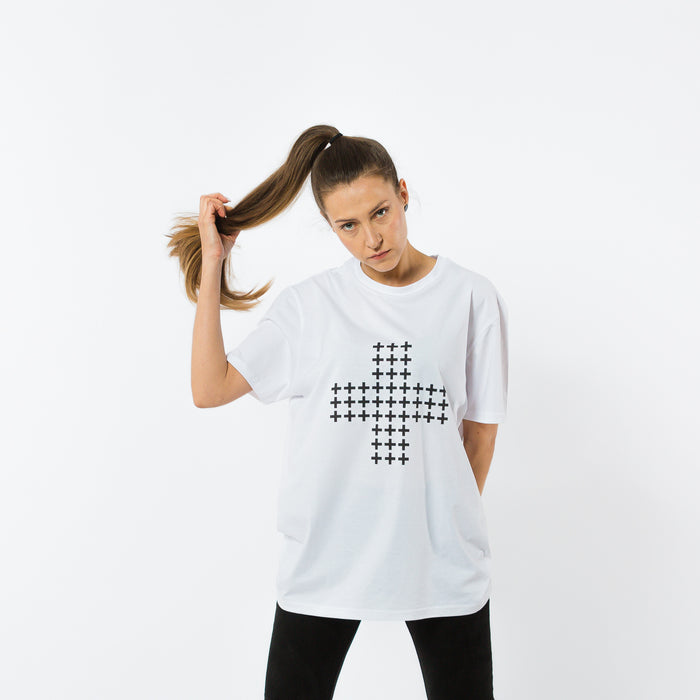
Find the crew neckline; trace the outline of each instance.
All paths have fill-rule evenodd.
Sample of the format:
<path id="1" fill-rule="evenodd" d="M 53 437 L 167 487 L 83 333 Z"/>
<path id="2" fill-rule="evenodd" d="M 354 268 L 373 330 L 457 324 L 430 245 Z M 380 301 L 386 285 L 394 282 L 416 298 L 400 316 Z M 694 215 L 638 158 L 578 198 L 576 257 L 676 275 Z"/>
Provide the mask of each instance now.
<path id="1" fill-rule="evenodd" d="M 436 254 L 429 256 L 436 259 L 436 262 L 432 269 L 424 276 L 415 282 L 401 286 L 391 286 L 377 281 L 368 276 L 362 269 L 360 260 L 356 258 L 351 258 L 352 265 L 356 279 L 366 287 L 377 292 L 389 295 L 401 295 L 410 294 L 423 289 L 432 284 L 438 279 L 441 274 L 445 259 L 443 255 Z"/>

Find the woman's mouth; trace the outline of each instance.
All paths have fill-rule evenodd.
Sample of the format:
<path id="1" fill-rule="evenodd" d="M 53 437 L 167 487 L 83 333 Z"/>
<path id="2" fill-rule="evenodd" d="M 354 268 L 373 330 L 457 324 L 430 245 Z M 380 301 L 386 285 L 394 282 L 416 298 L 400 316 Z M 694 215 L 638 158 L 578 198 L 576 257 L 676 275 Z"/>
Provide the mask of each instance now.
<path id="1" fill-rule="evenodd" d="M 387 253 L 390 252 L 390 249 L 387 250 L 379 254 L 373 256 L 372 255 L 370 259 L 374 259 L 378 260 L 381 259 L 386 256 Z"/>

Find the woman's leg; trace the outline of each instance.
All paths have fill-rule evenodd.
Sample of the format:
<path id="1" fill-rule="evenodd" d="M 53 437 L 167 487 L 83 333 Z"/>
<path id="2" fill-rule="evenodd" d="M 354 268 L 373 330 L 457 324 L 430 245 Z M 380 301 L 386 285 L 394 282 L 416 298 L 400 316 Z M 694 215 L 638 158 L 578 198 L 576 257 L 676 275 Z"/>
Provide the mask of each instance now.
<path id="1" fill-rule="evenodd" d="M 405 622 L 411 635 L 419 660 L 428 700 L 493 700 L 492 652 L 491 647 L 489 604 L 488 600 L 481 610 L 467 615 L 427 618 Z"/>
<path id="2" fill-rule="evenodd" d="M 277 602 L 269 651 L 264 694 L 265 700 L 331 700 L 342 665 L 361 620 L 329 618 L 290 612 L 282 609 Z"/>

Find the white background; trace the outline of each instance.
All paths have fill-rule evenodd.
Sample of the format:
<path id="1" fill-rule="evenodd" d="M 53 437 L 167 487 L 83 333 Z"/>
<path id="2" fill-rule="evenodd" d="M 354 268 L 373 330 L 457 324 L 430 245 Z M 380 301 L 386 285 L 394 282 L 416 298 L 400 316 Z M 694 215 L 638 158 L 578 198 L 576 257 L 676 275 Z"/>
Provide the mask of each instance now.
<path id="1" fill-rule="evenodd" d="M 264 406 L 249 396 L 217 409 L 196 409 L 191 399 L 189 366 L 195 306 L 186 299 L 176 260 L 167 256 L 165 235 L 178 212 L 196 213 L 200 194 L 220 191 L 236 202 L 282 164 L 299 133 L 316 123 L 380 140 L 409 188 L 409 240 L 425 254 L 441 253 L 493 280 L 511 313 L 509 405 L 483 495 L 495 562 L 491 614 L 495 700 L 678 700 L 698 697 L 698 486 L 698 186 L 700 182 L 699 6 L 690 1 L 482 2 L 224 3 L 94 2 L 16 4 L 4 9 L 0 38 L 2 65 L 2 383 L 4 402 L 0 504 L 0 696 L 9 700 L 160 700 L 261 698 L 275 603 L 276 548 L 275 505 L 287 404 Z M 283 287 L 345 260 L 349 254 L 318 214 L 307 185 L 300 199 L 270 223 L 240 235 L 233 256 L 236 289 L 277 282 L 252 313 L 221 312 L 227 351 L 244 338 Z M 418 660 L 404 622 L 362 621 L 340 674 L 337 700 L 424 699 Z"/>

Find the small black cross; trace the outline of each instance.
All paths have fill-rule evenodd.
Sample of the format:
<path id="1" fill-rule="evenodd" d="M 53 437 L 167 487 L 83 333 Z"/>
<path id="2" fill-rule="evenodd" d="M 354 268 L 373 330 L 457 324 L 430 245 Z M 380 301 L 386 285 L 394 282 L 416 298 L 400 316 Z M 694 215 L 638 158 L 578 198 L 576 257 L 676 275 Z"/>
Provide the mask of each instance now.
<path id="1" fill-rule="evenodd" d="M 445 410 L 448 406 L 445 385 L 439 387 L 431 383 L 425 386 L 419 382 L 412 382 L 408 363 L 414 361 L 407 352 L 414 346 L 407 341 L 401 344 L 393 343 L 384 344 L 378 342 L 371 346 L 375 353 L 371 359 L 374 369 L 369 374 L 368 383 L 336 382 L 331 386 L 332 397 L 330 401 L 333 411 L 329 416 L 332 421 L 362 419 L 373 418 L 374 423 L 370 430 L 372 437 L 370 444 L 374 451 L 370 459 L 376 464 L 383 461 L 390 465 L 396 461 L 403 467 L 409 459 L 405 452 L 410 443 L 405 439 L 411 428 L 406 424 L 410 421 L 416 422 L 423 420 L 429 423 L 435 421 L 442 425 L 448 420 Z M 353 397 L 353 390 L 361 389 L 361 398 Z M 363 407 L 361 412 L 352 409 L 355 403 Z M 442 410 L 438 416 L 431 411 L 436 407 Z M 393 367 L 395 362 L 403 365 L 400 371 Z M 403 355 L 393 353 L 400 348 Z M 401 451 L 398 457 L 392 449 Z M 380 454 L 380 448 L 385 448 L 384 455 Z M 342 398 L 338 396 L 338 392 L 345 392 Z M 364 409 L 369 403 L 370 413 Z"/>

